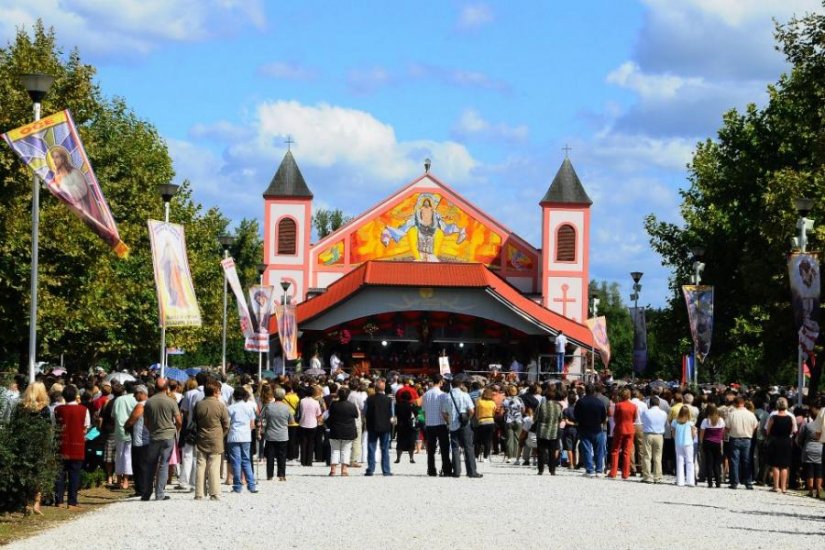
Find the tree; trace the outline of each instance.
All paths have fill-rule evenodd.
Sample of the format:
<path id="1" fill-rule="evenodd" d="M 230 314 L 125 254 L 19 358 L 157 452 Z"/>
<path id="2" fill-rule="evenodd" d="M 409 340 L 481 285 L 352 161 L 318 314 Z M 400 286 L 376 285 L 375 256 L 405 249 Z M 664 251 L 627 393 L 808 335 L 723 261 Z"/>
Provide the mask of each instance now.
<path id="1" fill-rule="evenodd" d="M 313 224 L 320 239 L 325 237 L 351 221 L 352 217 L 344 215 L 340 209 L 329 210 L 325 209 L 318 209 L 313 216 Z"/>
<path id="2" fill-rule="evenodd" d="M 671 283 L 673 294 L 670 304 L 673 322 L 686 328 L 687 320 L 679 285 L 688 280 L 690 246 L 701 243 L 706 250 L 704 282 L 716 286 L 715 323 L 711 354 L 702 372 L 716 372 L 727 380 L 740 380 L 763 383 L 795 381 L 796 339 L 792 318 L 786 258 L 795 229 L 796 216 L 793 199 L 804 195 L 814 199 L 814 219 L 825 200 L 825 131 L 825 91 L 821 84 L 825 69 L 825 15 L 815 14 L 777 26 L 778 46 L 792 66 L 790 73 L 781 76 L 776 84 L 768 87 L 769 101 L 763 109 L 749 104 L 742 114 L 734 109 L 725 114 L 716 139 L 700 142 L 688 167 L 690 187 L 682 192 L 681 212 L 685 222 L 683 227 L 661 222 L 652 215 L 645 220 L 653 247 L 673 271 Z M 821 371 L 821 359 L 813 371 L 812 387 L 815 392 Z M 821 224 L 811 236 L 813 243 L 820 243 L 825 233 Z M 675 347 L 671 336 L 668 346 Z"/>
<path id="3" fill-rule="evenodd" d="M 22 28 L 8 47 L 0 49 L 0 132 L 16 128 L 31 121 L 31 101 L 16 79 L 20 73 L 41 71 L 55 76 L 55 83 L 43 103 L 44 114 L 70 108 L 90 160 L 124 241 L 132 248 L 128 259 L 119 259 L 64 206 L 46 193 L 41 194 L 40 268 L 39 273 L 38 357 L 56 362 L 63 353 L 70 368 L 85 368 L 96 364 L 144 366 L 159 359 L 158 311 L 146 219 L 162 219 L 162 204 L 155 185 L 171 181 L 175 173 L 166 146 L 154 127 L 131 111 L 122 99 L 105 99 L 93 81 L 95 68 L 82 63 L 77 50 L 64 57 L 57 48 L 54 31 L 37 22 L 30 35 Z M 27 363 L 29 290 L 31 174 L 6 145 L 0 147 L 0 358 L 22 366 Z M 229 222 L 216 208 L 205 210 L 191 198 L 191 185 L 186 181 L 172 201 L 170 221 L 185 225 L 190 266 L 204 322 L 202 328 L 169 329 L 167 344 L 192 351 L 206 350 L 199 360 L 214 364 L 219 360 L 223 280 L 220 264 L 221 249 L 216 237 L 225 232 Z M 242 272 L 251 265 L 240 264 Z"/>

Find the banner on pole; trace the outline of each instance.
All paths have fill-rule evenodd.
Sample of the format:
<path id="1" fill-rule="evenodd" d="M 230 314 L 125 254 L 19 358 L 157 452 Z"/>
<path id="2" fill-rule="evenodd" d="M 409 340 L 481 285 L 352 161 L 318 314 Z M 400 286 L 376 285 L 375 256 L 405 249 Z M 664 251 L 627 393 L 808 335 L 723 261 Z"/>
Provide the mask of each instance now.
<path id="1" fill-rule="evenodd" d="M 155 279 L 158 297 L 160 325 L 168 327 L 187 326 L 200 326 L 202 321 L 195 293 L 187 256 L 184 226 L 153 220 L 148 220 Z"/>
<path id="2" fill-rule="evenodd" d="M 820 293 L 821 285 L 818 253 L 814 252 L 807 253 L 794 253 L 789 255 L 788 265 L 795 327 L 798 334 L 799 343 L 807 360 L 815 364 L 815 356 L 814 347 L 820 331 L 819 326 Z"/>
<path id="3" fill-rule="evenodd" d="M 297 330 L 296 307 L 294 303 L 287 303 L 286 305 L 276 304 L 274 307 L 278 329 L 279 337 L 282 346 L 283 354 L 285 360 L 293 360 L 297 359 Z"/>
<path id="4" fill-rule="evenodd" d="M 705 285 L 683 285 L 682 288 L 686 303 L 691 333 L 694 345 L 696 359 L 702 364 L 709 353 L 711 343 L 714 315 L 713 309 L 714 293 L 714 287 Z"/>
<path id="5" fill-rule="evenodd" d="M 245 348 L 248 351 L 269 352 L 269 324 L 273 311 L 274 291 L 274 287 L 270 285 L 255 285 L 249 289 L 249 302 L 251 305 L 251 317 L 255 332 L 254 337 L 246 339 Z"/>
<path id="6" fill-rule="evenodd" d="M 633 366 L 633 369 L 636 374 L 642 374 L 646 369 L 648 355 L 647 352 L 647 338 L 646 325 L 645 308 L 631 307 L 629 310 L 634 328 Z"/>
<path id="7" fill-rule="evenodd" d="M 120 258 L 128 257 L 129 248 L 120 238 L 116 224 L 93 171 L 69 110 L 64 110 L 22 127 L 9 131 L 2 136 L 20 158 L 45 184 L 52 195 L 65 204 L 96 234 L 110 246 Z"/>
<path id="8" fill-rule="evenodd" d="M 606 324 L 606 319 L 603 315 L 598 317 L 588 319 L 584 322 L 592 332 L 594 339 L 594 347 L 598 352 L 604 366 L 608 367 L 610 359 L 611 353 L 610 345 L 607 333 Z"/>
<path id="9" fill-rule="evenodd" d="M 236 299 L 237 306 L 241 330 L 246 340 L 253 338 L 255 334 L 254 327 L 242 288 L 238 278 L 236 266 L 233 258 L 229 257 L 221 261 L 222 266 L 226 277 Z"/>

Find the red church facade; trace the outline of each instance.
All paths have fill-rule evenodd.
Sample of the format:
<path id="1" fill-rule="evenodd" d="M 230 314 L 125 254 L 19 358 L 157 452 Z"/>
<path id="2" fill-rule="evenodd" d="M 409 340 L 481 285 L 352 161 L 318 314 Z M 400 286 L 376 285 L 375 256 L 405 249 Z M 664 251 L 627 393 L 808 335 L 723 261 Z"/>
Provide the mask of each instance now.
<path id="1" fill-rule="evenodd" d="M 355 362 L 366 361 L 374 368 L 417 371 L 433 368 L 437 355 L 448 354 L 459 369 L 484 370 L 491 364 L 502 364 L 506 369 L 514 358 L 523 364 L 552 352 L 555 336 L 562 330 L 571 344 L 568 354 L 579 356 L 577 349 L 591 349 L 593 336 L 582 323 L 586 318 L 589 266 L 590 202 L 568 158 L 563 163 L 540 204 L 542 211 L 542 249 L 538 249 L 467 200 L 426 169 L 424 173 L 316 243 L 311 243 L 313 197 L 292 154 L 288 151 L 265 194 L 264 241 L 265 284 L 290 283 L 289 297 L 298 304 L 296 311 L 303 350 L 318 349 L 328 356 L 333 350 Z M 581 360 L 570 360 L 572 371 L 581 371 Z"/>

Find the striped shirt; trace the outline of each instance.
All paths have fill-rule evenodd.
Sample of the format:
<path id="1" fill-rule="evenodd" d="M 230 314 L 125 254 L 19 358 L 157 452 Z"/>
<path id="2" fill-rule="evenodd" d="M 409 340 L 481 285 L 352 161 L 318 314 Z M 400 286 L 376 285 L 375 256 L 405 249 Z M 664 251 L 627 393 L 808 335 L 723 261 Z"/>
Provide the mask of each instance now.
<path id="1" fill-rule="evenodd" d="M 422 400 L 422 407 L 424 410 L 426 426 L 431 427 L 445 425 L 445 421 L 441 413 L 441 399 L 444 393 L 438 386 L 434 386 L 425 393 Z"/>

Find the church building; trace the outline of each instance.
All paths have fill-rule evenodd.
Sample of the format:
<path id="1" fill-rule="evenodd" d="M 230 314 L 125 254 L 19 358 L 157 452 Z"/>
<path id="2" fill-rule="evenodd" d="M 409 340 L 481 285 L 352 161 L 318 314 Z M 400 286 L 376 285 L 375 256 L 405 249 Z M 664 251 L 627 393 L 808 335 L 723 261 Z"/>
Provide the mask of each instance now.
<path id="1" fill-rule="evenodd" d="M 312 244 L 313 195 L 291 151 L 287 152 L 264 195 L 264 283 L 278 287 L 287 281 L 287 298 L 295 303 L 301 350 L 306 354 L 316 350 L 328 357 L 333 351 L 348 364 L 406 372 L 432 372 L 438 370 L 438 356 L 448 355 L 452 371 L 487 371 L 490 367 L 508 370 L 513 361 L 525 366 L 532 360 L 539 361 L 543 372 L 555 371 L 554 338 L 562 331 L 568 340 L 566 370 L 570 375 L 582 374 L 583 352 L 593 349 L 592 332 L 583 324 L 588 315 L 590 200 L 569 159 L 565 159 L 538 205 L 541 209 L 542 241 L 540 250 L 470 202 L 430 172 L 430 160 L 425 161 L 423 173 L 330 234 Z"/>

